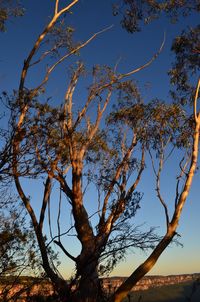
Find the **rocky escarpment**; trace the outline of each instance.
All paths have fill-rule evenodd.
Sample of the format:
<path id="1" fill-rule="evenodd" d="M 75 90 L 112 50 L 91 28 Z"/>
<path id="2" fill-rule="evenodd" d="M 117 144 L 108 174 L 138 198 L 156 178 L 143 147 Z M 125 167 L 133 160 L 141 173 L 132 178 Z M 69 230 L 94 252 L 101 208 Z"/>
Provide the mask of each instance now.
<path id="1" fill-rule="evenodd" d="M 154 276 L 146 276 L 141 279 L 133 288 L 132 290 L 134 291 L 141 290 L 146 290 L 153 287 L 159 287 L 164 285 L 168 285 L 181 283 L 185 282 L 194 281 L 198 278 L 200 278 L 200 274 L 185 274 L 181 275 L 176 275 L 162 276 L 158 275 Z M 109 292 L 113 291 L 121 285 L 126 279 L 126 277 L 113 277 L 109 278 L 104 278 L 103 281 L 103 286 L 105 290 Z"/>
<path id="2" fill-rule="evenodd" d="M 21 277 L 17 282 L 9 278 L 0 278 L 0 302 L 4 302 L 8 298 L 10 302 L 15 301 L 26 302 L 28 297 L 45 296 L 49 296 L 53 297 L 55 293 L 52 284 L 48 280 L 28 277 Z M 186 282 L 192 282 L 200 278 L 200 274 L 186 274 L 182 275 L 158 276 L 146 276 L 142 279 L 133 287 L 132 291 L 142 290 L 146 290 L 153 287 L 160 287 L 164 285 L 176 284 Z M 126 277 L 112 277 L 108 278 L 102 278 L 102 285 L 105 291 L 109 294 L 118 288 L 126 279 Z"/>
<path id="3" fill-rule="evenodd" d="M 0 302 L 10 301 L 11 302 L 18 301 L 22 302 L 26 302 L 27 301 L 27 297 L 29 297 L 29 302 L 31 298 L 32 297 L 42 296 L 44 297 L 53 296 L 54 294 L 54 289 L 52 285 L 48 280 L 36 278 L 28 277 L 20 277 L 16 280 L 11 280 L 15 278 L 11 278 L 7 277 L 9 278 L 0 278 Z M 37 301 L 35 297 L 34 301 Z"/>

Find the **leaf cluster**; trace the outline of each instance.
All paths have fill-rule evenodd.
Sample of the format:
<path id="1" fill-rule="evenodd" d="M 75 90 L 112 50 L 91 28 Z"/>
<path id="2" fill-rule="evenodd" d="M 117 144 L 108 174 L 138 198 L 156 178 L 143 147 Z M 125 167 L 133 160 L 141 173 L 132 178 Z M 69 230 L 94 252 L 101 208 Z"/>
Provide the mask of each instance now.
<path id="1" fill-rule="evenodd" d="M 190 14 L 191 12 L 195 11 L 200 12 L 200 5 L 198 0 L 182 1 L 170 0 L 166 1 L 146 0 L 139 1 L 137 0 L 120 0 L 114 3 L 113 8 L 113 15 L 118 15 L 122 16 L 122 22 L 121 20 L 122 27 L 126 29 L 130 33 L 136 32 L 141 30 L 141 26 L 144 24 L 148 24 L 154 20 L 159 18 L 161 14 L 165 14 L 166 16 L 170 18 L 171 22 L 176 22 L 181 15 L 186 16 Z"/>
<path id="2" fill-rule="evenodd" d="M 21 6 L 20 1 L 16 0 L 0 0 L 0 31 L 5 32 L 6 30 L 6 23 L 10 18 L 14 17 L 23 16 L 25 11 L 23 7 Z"/>
<path id="3" fill-rule="evenodd" d="M 0 211 L 0 256 L 1 260 L 0 265 L 0 276 L 15 275 L 19 275 L 23 272 L 32 270 L 32 274 L 35 270 L 36 275 L 40 270 L 40 265 L 38 261 L 38 257 L 37 253 L 35 237 L 32 231 L 27 224 L 26 220 L 26 216 L 20 205 L 13 199 L 12 200 L 10 196 L 7 201 L 2 201 L 3 204 Z M 9 193 L 4 190 L 4 194 Z"/>
<path id="4" fill-rule="evenodd" d="M 191 105 L 194 95 L 195 91 L 194 82 L 196 82 L 195 76 L 200 70 L 200 25 L 183 31 L 180 36 L 177 36 L 173 42 L 171 49 L 175 55 L 175 60 L 169 73 L 172 85 L 176 87 L 170 92 L 175 101 L 180 102 L 183 106 L 189 102 Z"/>
<path id="5" fill-rule="evenodd" d="M 156 99 L 146 104 L 142 103 L 138 104 L 134 104 L 129 106 L 124 106 L 123 108 L 111 113 L 109 117 L 108 122 L 112 124 L 123 124 L 129 127 L 137 136 L 138 140 L 148 148 L 152 148 L 157 151 L 170 142 L 173 146 L 180 147 L 187 147 L 190 141 L 191 137 L 192 124 L 192 120 L 186 116 L 186 114 L 179 104 L 175 103 L 167 104 L 157 99 Z"/>

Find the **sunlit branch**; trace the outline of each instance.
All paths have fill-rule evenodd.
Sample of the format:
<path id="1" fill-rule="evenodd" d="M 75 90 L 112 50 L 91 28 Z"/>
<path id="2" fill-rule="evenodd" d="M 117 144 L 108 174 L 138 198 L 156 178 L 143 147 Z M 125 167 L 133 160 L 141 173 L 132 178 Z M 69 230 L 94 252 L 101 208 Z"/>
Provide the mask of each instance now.
<path id="1" fill-rule="evenodd" d="M 43 168 L 49 176 L 51 178 L 53 178 L 57 180 L 61 185 L 63 191 L 69 199 L 70 204 L 71 203 L 72 197 L 72 192 L 66 181 L 64 176 L 63 175 L 62 171 L 59 170 L 57 166 L 58 157 L 57 160 L 53 160 L 51 163 L 51 169 L 48 169 L 47 167 L 41 158 L 39 151 L 39 150 L 36 146 L 36 152 L 37 158 L 39 162 L 42 166 Z M 58 174 L 55 174 L 56 171 L 58 171 Z"/>
<path id="2" fill-rule="evenodd" d="M 185 157 L 183 157 L 179 164 L 180 169 L 181 171 L 179 175 L 180 176 L 177 176 L 176 192 L 175 203 L 175 208 L 176 208 L 179 196 L 180 196 L 179 191 L 179 187 L 180 181 L 183 177 L 184 175 L 187 176 L 186 170 L 190 160 L 191 155 L 188 155 L 188 157 L 186 161 L 185 162 L 184 166 L 182 166 L 182 164 L 185 159 Z"/>
<path id="3" fill-rule="evenodd" d="M 163 41 L 158 51 L 148 62 L 141 66 L 136 69 L 129 72 L 121 75 L 119 78 L 119 80 L 120 80 L 125 77 L 127 77 L 136 73 L 144 69 L 150 65 L 151 65 L 151 64 L 155 59 L 156 61 L 156 59 L 162 51 L 165 43 L 165 32 L 164 35 Z"/>
<path id="4" fill-rule="evenodd" d="M 40 89 L 48 80 L 50 75 L 57 66 L 72 55 L 77 53 L 77 52 L 88 44 L 100 34 L 110 29 L 113 26 L 111 26 L 98 32 L 94 34 L 86 41 L 65 55 L 61 58 L 55 63 L 50 67 L 49 67 L 43 80 L 39 86 L 34 89 L 33 88 L 33 93 L 35 96 Z"/>
<path id="5" fill-rule="evenodd" d="M 73 95 L 77 82 L 82 70 L 83 70 L 83 65 L 81 62 L 78 67 L 74 73 L 72 77 L 69 85 L 65 95 L 65 101 L 63 111 L 63 115 L 64 131 L 65 133 L 65 128 L 67 128 L 67 132 L 71 132 L 73 123 L 72 108 L 72 101 Z M 66 120 L 67 118 L 67 122 Z M 65 125 L 66 123 L 66 127 Z"/>
<path id="6" fill-rule="evenodd" d="M 107 96 L 102 109 L 100 108 L 100 104 L 98 105 L 97 116 L 96 120 L 94 125 L 89 133 L 87 133 L 87 141 L 82 147 L 80 153 L 80 158 L 82 159 L 84 156 L 86 151 L 94 136 L 99 128 L 99 125 L 103 114 L 106 109 L 109 102 L 112 94 L 112 90 L 110 90 Z"/>
<path id="7" fill-rule="evenodd" d="M 199 93 L 200 85 L 200 78 L 199 78 L 196 89 L 194 100 L 193 106 L 194 110 L 194 118 L 196 123 L 198 122 L 197 109 L 197 101 Z"/>
<path id="8" fill-rule="evenodd" d="M 100 92 L 100 91 L 104 90 L 109 87 L 121 80 L 134 74 L 144 69 L 153 63 L 154 59 L 155 61 L 163 49 L 165 42 L 165 35 L 164 33 L 164 38 L 162 43 L 158 51 L 148 62 L 141 66 L 129 72 L 122 74 L 113 76 L 112 80 L 110 82 L 103 85 L 99 87 L 96 91 L 96 93 Z"/>
<path id="9" fill-rule="evenodd" d="M 59 0 L 56 0 L 55 3 L 55 9 L 54 14 L 56 15 L 58 12 Z"/>
<path id="10" fill-rule="evenodd" d="M 61 10 L 57 12 L 56 16 L 60 17 L 60 16 L 71 9 L 71 7 L 72 7 L 77 3 L 78 3 L 79 0 L 75 0 L 67 6 L 62 9 Z"/>
<path id="11" fill-rule="evenodd" d="M 90 95 L 87 100 L 82 110 L 80 110 L 82 111 L 78 113 L 78 116 L 74 124 L 73 129 L 74 131 L 78 125 L 81 121 L 83 117 L 84 117 L 89 105 L 91 102 L 93 98 L 93 97 L 94 96 Z"/>
<path id="12" fill-rule="evenodd" d="M 15 184 L 19 195 L 25 206 L 31 218 L 34 228 L 37 229 L 38 225 L 37 219 L 34 212 L 29 199 L 25 194 L 21 186 L 21 184 L 19 180 L 18 173 L 15 167 L 14 168 L 14 172 L 13 170 L 14 176 Z"/>
<path id="13" fill-rule="evenodd" d="M 181 193 L 175 209 L 171 224 L 173 224 L 174 228 L 176 228 L 185 202 L 190 190 L 193 178 L 196 169 L 198 154 L 199 142 L 200 122 L 200 113 L 196 113 L 194 134 L 193 135 L 193 147 L 190 165 L 189 170 L 186 176 L 186 178 L 183 189 Z M 199 80 L 197 85 L 194 105 L 196 104 L 199 92 L 200 86 L 200 80 Z"/>
<path id="14" fill-rule="evenodd" d="M 58 12 L 57 12 L 55 7 L 55 12 L 53 17 L 49 23 L 45 28 L 41 34 L 39 36 L 34 45 L 27 58 L 24 62 L 24 65 L 22 70 L 19 88 L 19 100 L 20 100 L 23 94 L 23 91 L 25 80 L 27 73 L 28 70 L 30 66 L 30 63 L 33 57 L 37 51 L 42 41 L 43 41 L 47 34 L 52 28 L 55 24 L 58 19 L 63 13 L 67 11 L 78 2 L 78 0 L 74 0 L 74 1 L 64 8 Z M 58 1 L 56 4 L 56 8 L 58 3 Z"/>

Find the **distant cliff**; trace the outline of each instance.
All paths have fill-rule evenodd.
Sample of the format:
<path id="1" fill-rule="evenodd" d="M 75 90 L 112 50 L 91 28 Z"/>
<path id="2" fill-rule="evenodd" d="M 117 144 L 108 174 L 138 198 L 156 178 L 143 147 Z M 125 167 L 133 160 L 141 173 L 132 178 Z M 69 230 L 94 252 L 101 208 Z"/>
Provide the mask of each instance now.
<path id="1" fill-rule="evenodd" d="M 36 296 L 53 296 L 55 293 L 54 289 L 52 285 L 48 280 L 29 277 L 21 277 L 16 281 L 14 277 L 7 277 L 3 278 L 0 278 L 0 302 L 4 302 L 5 300 L 9 298 L 10 302 L 13 301 L 20 297 L 20 302 L 27 302 L 27 296 L 31 297 Z M 200 278 L 200 273 L 198 274 L 170 275 L 171 276 L 146 276 L 142 279 L 133 287 L 132 291 L 142 290 L 146 290 L 153 287 L 160 287 L 164 285 L 176 284 L 181 283 L 188 282 L 192 282 Z M 102 283 L 103 287 L 108 294 L 113 292 L 118 287 L 126 280 L 126 277 L 111 277 L 109 278 L 102 278 Z"/>
<path id="2" fill-rule="evenodd" d="M 176 284 L 185 282 L 194 281 L 198 278 L 200 278 L 200 273 L 198 274 L 188 274 L 176 275 L 162 276 L 158 275 L 154 276 L 146 276 L 141 279 L 133 288 L 132 290 L 134 291 L 141 290 L 146 290 L 153 287 L 160 287 L 164 285 Z M 121 285 L 126 279 L 126 277 L 111 277 L 109 278 L 104 278 L 103 281 L 103 286 L 106 291 L 113 291 Z"/>

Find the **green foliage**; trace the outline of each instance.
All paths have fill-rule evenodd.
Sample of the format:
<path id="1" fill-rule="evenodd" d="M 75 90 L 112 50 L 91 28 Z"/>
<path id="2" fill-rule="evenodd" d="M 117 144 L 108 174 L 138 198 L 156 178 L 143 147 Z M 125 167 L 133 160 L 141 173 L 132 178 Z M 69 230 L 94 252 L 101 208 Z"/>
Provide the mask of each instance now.
<path id="1" fill-rule="evenodd" d="M 179 104 L 167 104 L 161 101 L 157 100 L 153 100 L 147 104 L 139 103 L 122 106 L 120 103 L 119 109 L 115 108 L 115 110 L 109 115 L 108 122 L 115 125 L 124 124 L 128 126 L 137 136 L 138 140 L 148 148 L 152 148 L 158 152 L 162 151 L 162 149 L 166 144 L 170 143 L 177 147 L 186 147 L 189 145 L 191 136 L 192 125 L 192 121 L 186 117 L 186 114 Z"/>
<path id="2" fill-rule="evenodd" d="M 0 256 L 1 260 L 0 265 L 0 275 L 19 275 L 23 272 L 32 270 L 32 274 L 35 270 L 36 274 L 38 274 L 40 267 L 38 262 L 35 238 L 33 233 L 28 227 L 26 222 L 26 218 L 20 205 L 21 204 L 14 204 L 14 199 L 13 201 L 10 196 L 5 205 L 5 200 L 1 202 L 0 219 Z M 8 196 L 8 192 L 3 191 L 5 195 L 5 192 Z"/>
<path id="3" fill-rule="evenodd" d="M 144 0 L 140 1 L 134 0 L 120 0 L 113 5 L 113 14 L 116 15 L 120 14 L 122 17 L 121 25 L 129 32 L 132 33 L 141 30 L 141 26 L 144 24 L 147 24 L 158 18 L 163 14 L 170 18 L 171 22 L 176 22 L 180 15 L 186 16 L 194 11 L 200 12 L 200 5 L 198 0 L 182 1 L 169 0 L 167 1 Z"/>
<path id="4" fill-rule="evenodd" d="M 78 45 L 78 43 L 75 43 L 73 40 L 74 28 L 65 24 L 64 19 L 54 26 L 52 30 L 48 34 L 46 42 L 51 46 L 51 57 L 53 58 L 61 56 L 60 51 L 64 50 L 64 51 L 68 50 L 69 52 L 76 48 Z"/>
<path id="5" fill-rule="evenodd" d="M 198 27 L 188 29 L 183 31 L 181 35 L 176 37 L 172 45 L 172 50 L 175 55 L 175 60 L 169 73 L 171 79 L 171 83 L 175 86 L 175 89 L 171 91 L 172 97 L 177 101 L 184 105 L 189 102 L 191 103 L 193 99 L 196 87 L 196 75 L 200 70 L 200 25 L 196 26 Z"/>

